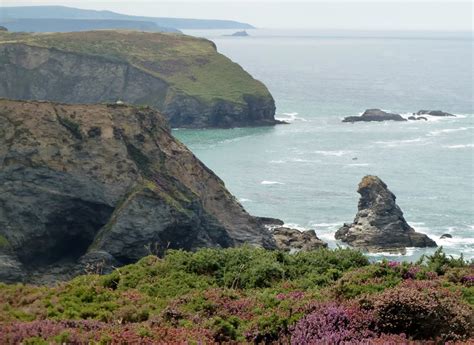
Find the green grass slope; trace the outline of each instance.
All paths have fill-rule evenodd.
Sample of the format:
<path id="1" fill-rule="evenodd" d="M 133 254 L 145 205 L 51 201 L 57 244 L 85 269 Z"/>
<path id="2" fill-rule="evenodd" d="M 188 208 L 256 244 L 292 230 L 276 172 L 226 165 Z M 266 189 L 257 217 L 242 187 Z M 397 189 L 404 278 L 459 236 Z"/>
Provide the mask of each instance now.
<path id="1" fill-rule="evenodd" d="M 216 51 L 215 45 L 210 41 L 179 34 L 163 33 L 151 33 L 132 31 L 120 31 L 104 30 L 99 31 L 64 33 L 36 34 L 6 33 L 0 33 L 0 44 L 9 43 L 21 43 L 29 45 L 60 50 L 73 53 L 98 56 L 113 60 L 127 62 L 140 69 L 169 83 L 177 93 L 183 93 L 204 101 L 223 100 L 240 104 L 244 104 L 244 95 L 271 97 L 267 88 L 244 70 L 240 66 Z"/>

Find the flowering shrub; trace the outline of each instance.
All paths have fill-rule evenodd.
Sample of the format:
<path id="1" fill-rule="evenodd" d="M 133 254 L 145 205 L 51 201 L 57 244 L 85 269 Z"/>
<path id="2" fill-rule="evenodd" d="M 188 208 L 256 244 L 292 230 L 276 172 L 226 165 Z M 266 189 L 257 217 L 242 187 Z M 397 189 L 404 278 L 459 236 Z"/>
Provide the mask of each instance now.
<path id="1" fill-rule="evenodd" d="M 334 303 L 320 304 L 313 312 L 302 319 L 290 330 L 292 344 L 307 344 L 324 342 L 330 344 L 337 344 L 345 342 L 354 342 L 369 338 L 375 338 L 373 313 L 362 310 L 356 306 L 350 306 L 338 305 Z"/>
<path id="2" fill-rule="evenodd" d="M 424 281 L 407 281 L 399 286 L 389 289 L 373 298 L 373 309 L 375 313 L 378 327 L 383 332 L 399 334 L 403 333 L 416 339 L 434 339 L 439 337 L 444 340 L 456 340 L 469 338 L 473 329 L 473 310 L 468 306 L 462 303 L 459 295 L 439 286 L 438 282 Z"/>

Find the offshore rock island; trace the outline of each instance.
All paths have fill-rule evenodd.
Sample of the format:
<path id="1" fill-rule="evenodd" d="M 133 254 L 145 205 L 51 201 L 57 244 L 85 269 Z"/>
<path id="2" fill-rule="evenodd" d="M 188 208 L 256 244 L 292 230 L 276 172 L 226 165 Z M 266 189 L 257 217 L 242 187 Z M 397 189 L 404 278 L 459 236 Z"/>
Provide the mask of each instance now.
<path id="1" fill-rule="evenodd" d="M 0 32 L 0 97 L 27 100 L 33 99 L 69 103 L 109 103 L 119 101 L 136 105 L 148 105 L 161 112 L 173 127 L 199 128 L 273 125 L 279 123 L 275 118 L 275 102 L 265 85 L 255 79 L 237 64 L 218 52 L 211 41 L 178 34 L 104 30 L 85 32 L 35 34 Z"/>
<path id="2" fill-rule="evenodd" d="M 437 247 L 436 243 L 424 234 L 416 232 L 406 221 L 400 208 L 396 203 L 396 196 L 388 189 L 386 184 L 379 178 L 375 176 L 365 176 L 359 184 L 358 193 L 361 195 L 358 206 L 358 212 L 352 224 L 345 224 L 336 232 L 335 237 L 340 240 L 349 244 L 354 247 L 371 252 L 405 252 L 405 247 Z"/>

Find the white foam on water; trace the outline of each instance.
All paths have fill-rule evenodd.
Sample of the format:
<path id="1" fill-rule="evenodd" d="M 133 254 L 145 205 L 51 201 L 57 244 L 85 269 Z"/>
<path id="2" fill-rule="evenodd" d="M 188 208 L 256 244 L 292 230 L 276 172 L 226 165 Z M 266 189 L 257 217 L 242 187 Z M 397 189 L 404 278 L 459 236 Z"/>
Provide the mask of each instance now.
<path id="1" fill-rule="evenodd" d="M 272 160 L 268 163 L 273 164 L 283 164 L 287 162 L 283 160 L 282 160 Z"/>
<path id="2" fill-rule="evenodd" d="M 400 252 L 399 253 L 383 252 L 375 252 L 373 253 L 371 252 L 366 253 L 364 254 L 370 257 L 379 257 L 377 256 L 384 257 L 395 257 L 408 256 L 412 256 L 415 252 L 418 249 L 414 247 L 406 247 L 406 251 L 405 254 Z"/>
<path id="3" fill-rule="evenodd" d="M 239 198 L 239 202 L 243 202 L 241 203 L 248 202 L 252 202 L 252 200 L 251 199 L 243 198 Z"/>
<path id="4" fill-rule="evenodd" d="M 260 183 L 263 185 L 284 185 L 284 183 L 276 181 L 269 181 L 265 180 Z"/>
<path id="5" fill-rule="evenodd" d="M 294 159 L 290 160 L 293 162 L 304 163 L 320 163 L 323 161 L 319 160 L 312 160 L 304 159 L 300 159 L 296 158 L 298 159 Z"/>
<path id="6" fill-rule="evenodd" d="M 279 116 L 277 117 L 276 115 L 275 119 L 291 123 L 297 121 L 305 122 L 309 121 L 304 118 L 299 116 L 298 117 L 299 113 L 295 112 L 286 112 L 288 113 L 283 113 Z"/>
<path id="7" fill-rule="evenodd" d="M 344 166 L 345 168 L 348 167 L 365 167 L 371 165 L 368 163 L 355 163 L 351 164 L 348 164 Z"/>
<path id="8" fill-rule="evenodd" d="M 474 146 L 474 144 L 472 143 L 470 144 L 465 144 L 451 145 L 443 146 L 443 147 L 451 149 L 456 149 L 473 148 Z"/>
<path id="9" fill-rule="evenodd" d="M 384 141 L 375 141 L 374 144 L 383 145 L 387 147 L 395 147 L 407 144 L 420 143 L 422 143 L 427 144 L 425 138 L 417 137 L 419 138 L 407 139 L 402 140 Z"/>
<path id="10" fill-rule="evenodd" d="M 339 150 L 316 150 L 318 151 L 313 151 L 313 153 L 320 154 L 324 156 L 335 156 L 340 157 L 348 154 L 353 153 L 353 151 Z"/>
<path id="11" fill-rule="evenodd" d="M 431 136 L 438 136 L 444 134 L 453 133 L 461 131 L 465 131 L 474 128 L 474 127 L 459 127 L 457 128 L 450 128 L 432 131 L 431 131 L 426 135 Z"/>

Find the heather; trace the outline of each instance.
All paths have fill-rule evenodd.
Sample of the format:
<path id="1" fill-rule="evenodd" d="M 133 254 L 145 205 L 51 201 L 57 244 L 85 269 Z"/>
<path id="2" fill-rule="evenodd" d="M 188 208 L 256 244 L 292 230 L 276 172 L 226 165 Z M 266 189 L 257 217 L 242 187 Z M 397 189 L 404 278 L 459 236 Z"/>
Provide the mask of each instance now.
<path id="1" fill-rule="evenodd" d="M 348 249 L 327 249 L 291 254 L 247 247 L 226 249 L 203 249 L 193 253 L 170 249 L 163 258 L 149 256 L 134 264 L 118 268 L 108 275 L 87 274 L 51 287 L 16 284 L 12 285 L 0 284 L 0 344 L 94 343 L 101 344 L 131 343 L 150 344 L 212 343 L 357 344 L 415 343 L 420 342 L 443 343 L 468 343 L 473 341 L 474 266 L 465 260 L 448 257 L 440 250 L 416 263 L 381 262 L 371 263 L 360 252 Z"/>

